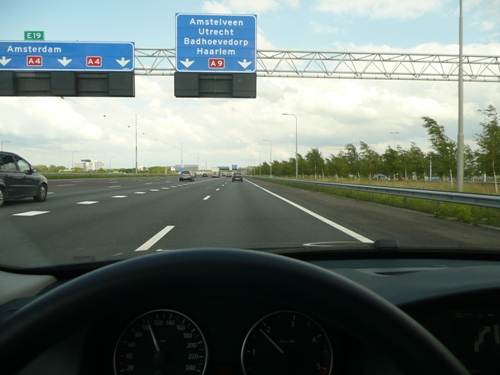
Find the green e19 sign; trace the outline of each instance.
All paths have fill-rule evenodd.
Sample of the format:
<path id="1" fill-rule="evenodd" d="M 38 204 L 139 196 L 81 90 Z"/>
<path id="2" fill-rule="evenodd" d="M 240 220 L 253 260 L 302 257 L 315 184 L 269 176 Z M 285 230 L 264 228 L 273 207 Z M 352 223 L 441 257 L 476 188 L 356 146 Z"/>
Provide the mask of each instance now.
<path id="1" fill-rule="evenodd" d="M 44 40 L 44 31 L 24 31 L 24 40 Z"/>

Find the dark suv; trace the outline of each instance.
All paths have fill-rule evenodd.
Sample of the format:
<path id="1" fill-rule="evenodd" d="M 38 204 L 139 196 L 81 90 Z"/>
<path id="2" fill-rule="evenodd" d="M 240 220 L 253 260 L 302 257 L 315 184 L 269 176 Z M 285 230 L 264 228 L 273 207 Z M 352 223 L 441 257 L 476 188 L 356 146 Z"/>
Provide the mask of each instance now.
<path id="1" fill-rule="evenodd" d="M 48 188 L 48 181 L 44 176 L 38 173 L 37 169 L 32 167 L 28 162 L 16 154 L 8 152 L 0 151 L 0 208 L 6 200 L 33 197 L 35 201 L 42 202 L 46 200 Z"/>
<path id="2" fill-rule="evenodd" d="M 190 171 L 185 170 L 181 172 L 179 176 L 179 181 L 182 181 L 187 180 L 194 181 L 195 175 Z"/>

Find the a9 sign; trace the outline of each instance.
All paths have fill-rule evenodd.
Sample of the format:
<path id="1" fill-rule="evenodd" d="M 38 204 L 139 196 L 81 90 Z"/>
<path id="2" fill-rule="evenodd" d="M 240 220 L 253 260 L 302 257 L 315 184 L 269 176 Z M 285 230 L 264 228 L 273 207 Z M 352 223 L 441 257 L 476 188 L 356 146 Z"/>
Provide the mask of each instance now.
<path id="1" fill-rule="evenodd" d="M 225 67 L 225 59 L 223 58 L 211 58 L 209 59 L 208 60 L 208 64 L 209 68 L 214 69 L 224 69 Z"/>

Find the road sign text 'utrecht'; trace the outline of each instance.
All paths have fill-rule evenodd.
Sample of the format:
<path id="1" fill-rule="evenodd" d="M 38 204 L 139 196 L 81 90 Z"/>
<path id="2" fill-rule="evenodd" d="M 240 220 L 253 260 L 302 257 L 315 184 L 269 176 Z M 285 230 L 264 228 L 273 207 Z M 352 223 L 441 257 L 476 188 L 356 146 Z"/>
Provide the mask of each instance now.
<path id="1" fill-rule="evenodd" d="M 256 15 L 228 15 L 206 14 L 176 14 L 176 72 L 209 72 L 215 70 L 230 73 L 249 73 L 256 72 Z"/>

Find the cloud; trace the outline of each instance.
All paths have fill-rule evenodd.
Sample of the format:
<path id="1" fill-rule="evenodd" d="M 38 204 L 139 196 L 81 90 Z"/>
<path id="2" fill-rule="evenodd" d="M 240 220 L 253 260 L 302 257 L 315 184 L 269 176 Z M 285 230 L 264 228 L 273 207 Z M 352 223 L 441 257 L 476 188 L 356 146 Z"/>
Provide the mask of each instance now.
<path id="1" fill-rule="evenodd" d="M 466 28 L 468 22 L 481 33 L 482 40 L 490 42 L 498 41 L 498 36 L 500 33 L 500 22 L 498 21 L 500 18 L 500 0 L 490 0 L 486 1 L 482 0 L 470 0 L 465 2 L 463 12 L 465 26 Z"/>
<path id="2" fill-rule="evenodd" d="M 297 8 L 299 4 L 299 0 L 264 0 L 252 1 L 230 0 L 213 0 L 203 2 L 203 11 L 208 13 L 231 14 L 231 13 L 242 14 L 255 13 L 260 14 L 269 11 L 274 11 L 286 8 Z"/>
<path id="3" fill-rule="evenodd" d="M 451 0 L 380 0 L 376 1 L 370 0 L 316 0 L 315 9 L 322 12 L 328 12 L 340 16 L 356 16 L 367 17 L 375 19 L 411 19 L 420 17 L 425 14 L 430 12 L 434 12 L 440 9 Z"/>
<path id="4" fill-rule="evenodd" d="M 339 28 L 321 24 L 315 21 L 314 21 L 309 22 L 309 23 L 315 33 L 320 34 L 336 34 L 340 33 L 340 29 Z"/>
<path id="5" fill-rule="evenodd" d="M 257 49 L 260 50 L 272 50 L 277 48 L 269 41 L 264 37 L 263 32 L 260 28 L 257 28 Z"/>

